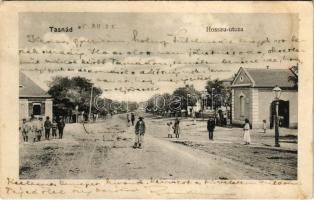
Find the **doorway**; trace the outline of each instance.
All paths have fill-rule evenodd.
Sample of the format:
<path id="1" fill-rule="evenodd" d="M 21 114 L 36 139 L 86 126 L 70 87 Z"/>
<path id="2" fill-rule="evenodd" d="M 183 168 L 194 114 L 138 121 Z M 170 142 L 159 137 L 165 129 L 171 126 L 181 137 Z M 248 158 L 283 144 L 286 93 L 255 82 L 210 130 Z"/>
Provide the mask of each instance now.
<path id="1" fill-rule="evenodd" d="M 41 115 L 41 104 L 39 103 L 33 103 L 33 115 L 37 116 L 35 115 Z"/>
<path id="2" fill-rule="evenodd" d="M 280 127 L 284 127 L 289 128 L 289 101 L 279 100 L 279 105 L 278 114 L 280 119 L 279 121 L 279 125 Z M 274 118 L 276 114 L 276 105 L 274 100 L 271 104 L 270 113 L 270 128 L 274 128 Z"/>

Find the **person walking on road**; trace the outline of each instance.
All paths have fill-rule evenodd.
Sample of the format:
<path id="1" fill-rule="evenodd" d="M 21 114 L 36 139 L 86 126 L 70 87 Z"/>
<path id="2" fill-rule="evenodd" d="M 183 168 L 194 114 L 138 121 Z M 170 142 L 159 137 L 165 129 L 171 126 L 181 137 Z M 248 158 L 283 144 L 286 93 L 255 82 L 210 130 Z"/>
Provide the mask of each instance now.
<path id="1" fill-rule="evenodd" d="M 63 132 L 65 125 L 65 123 L 63 117 L 60 117 L 60 119 L 57 124 L 59 135 L 59 139 L 62 139 L 63 137 Z"/>
<path id="2" fill-rule="evenodd" d="M 210 116 L 207 122 L 207 128 L 209 135 L 209 140 L 213 140 L 213 134 L 215 127 L 215 118 L 212 116 Z"/>
<path id="3" fill-rule="evenodd" d="M 143 146 L 143 139 L 145 132 L 146 128 L 145 126 L 145 122 L 143 121 L 143 117 L 139 117 L 139 119 L 136 124 L 135 127 L 135 143 L 133 147 L 134 148 L 142 148 Z"/>
<path id="4" fill-rule="evenodd" d="M 248 119 L 246 117 L 244 127 L 243 126 L 244 133 L 244 143 L 245 145 L 249 145 L 251 143 L 250 134 L 250 123 Z"/>
<path id="5" fill-rule="evenodd" d="M 179 138 L 180 132 L 181 134 L 180 126 L 180 122 L 178 118 L 176 118 L 173 126 L 175 136 L 177 137 L 175 138 Z"/>
<path id="6" fill-rule="evenodd" d="M 50 130 L 52 125 L 50 119 L 49 121 L 49 116 L 47 116 L 46 119 L 45 123 L 44 121 L 45 135 L 45 139 L 48 140 L 49 140 L 50 136 Z"/>
<path id="7" fill-rule="evenodd" d="M 131 120 L 132 126 L 134 126 L 135 118 L 135 117 L 134 113 L 131 113 Z"/>

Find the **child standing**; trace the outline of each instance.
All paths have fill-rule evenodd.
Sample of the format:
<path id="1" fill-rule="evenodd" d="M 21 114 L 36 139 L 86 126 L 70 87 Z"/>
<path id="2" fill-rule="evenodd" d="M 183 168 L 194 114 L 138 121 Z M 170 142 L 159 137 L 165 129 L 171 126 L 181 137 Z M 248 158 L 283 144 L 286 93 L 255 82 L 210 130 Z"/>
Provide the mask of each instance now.
<path id="1" fill-rule="evenodd" d="M 168 122 L 170 123 L 167 123 L 168 127 L 168 138 L 172 138 L 173 129 L 172 124 L 172 122 Z"/>
<path id="2" fill-rule="evenodd" d="M 264 134 L 266 133 L 266 127 L 267 129 L 266 124 L 266 120 L 263 120 L 263 124 Z"/>

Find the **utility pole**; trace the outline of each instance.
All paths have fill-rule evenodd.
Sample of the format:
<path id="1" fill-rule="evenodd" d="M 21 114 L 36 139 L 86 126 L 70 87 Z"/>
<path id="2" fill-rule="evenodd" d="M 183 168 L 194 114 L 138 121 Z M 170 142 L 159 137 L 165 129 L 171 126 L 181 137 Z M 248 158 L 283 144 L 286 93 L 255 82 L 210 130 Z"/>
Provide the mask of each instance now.
<path id="1" fill-rule="evenodd" d="M 91 119 L 91 113 L 92 103 L 93 89 L 93 85 L 91 88 L 90 104 L 89 107 L 89 122 Z"/>

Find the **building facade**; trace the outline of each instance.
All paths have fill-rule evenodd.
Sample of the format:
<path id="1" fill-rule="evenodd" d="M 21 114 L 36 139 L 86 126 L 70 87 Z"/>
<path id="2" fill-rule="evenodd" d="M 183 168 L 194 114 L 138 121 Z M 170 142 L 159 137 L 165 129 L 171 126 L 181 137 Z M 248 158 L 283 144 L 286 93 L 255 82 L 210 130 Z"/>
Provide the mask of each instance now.
<path id="1" fill-rule="evenodd" d="M 22 72 L 20 72 L 19 75 L 19 118 L 20 122 L 23 118 L 28 119 L 29 119 L 32 114 L 36 117 L 43 117 L 49 116 L 51 120 L 53 116 L 52 112 L 53 104 L 53 102 L 51 96 L 47 94 L 48 93 L 41 88 L 34 82 Z"/>
<path id="2" fill-rule="evenodd" d="M 248 118 L 254 128 L 262 128 L 264 119 L 266 121 L 268 128 L 272 128 L 274 125 L 274 116 L 276 112 L 275 108 L 273 88 L 278 85 L 282 90 L 279 102 L 280 127 L 297 128 L 298 124 L 298 95 L 297 88 L 293 82 L 289 81 L 289 77 L 297 75 L 288 69 L 256 69 L 240 68 L 232 83 L 232 123 L 235 125 L 243 125 L 245 118 Z"/>

